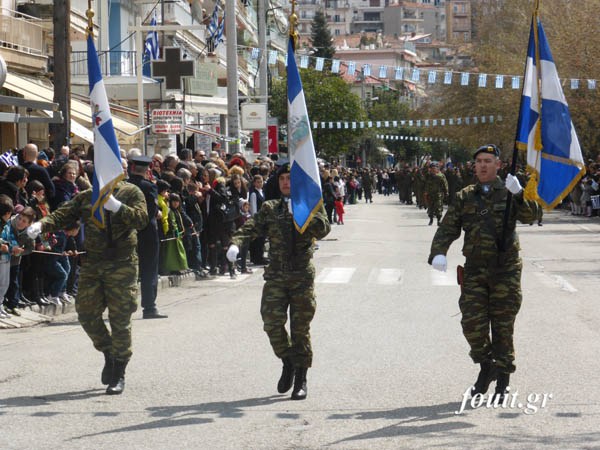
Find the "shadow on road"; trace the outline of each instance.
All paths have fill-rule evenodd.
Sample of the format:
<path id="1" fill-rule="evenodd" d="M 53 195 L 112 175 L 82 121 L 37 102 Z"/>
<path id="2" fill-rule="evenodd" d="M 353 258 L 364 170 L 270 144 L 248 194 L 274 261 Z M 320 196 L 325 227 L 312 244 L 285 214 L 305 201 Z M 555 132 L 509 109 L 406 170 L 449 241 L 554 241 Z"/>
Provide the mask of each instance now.
<path id="1" fill-rule="evenodd" d="M 96 433 L 83 435 L 72 438 L 72 440 L 76 440 L 95 436 L 116 433 L 147 430 L 154 429 L 211 423 L 216 419 L 209 417 L 200 417 L 206 415 L 218 415 L 219 418 L 241 418 L 245 415 L 243 410 L 246 408 L 258 407 L 289 400 L 289 396 L 270 396 L 268 397 L 247 399 L 229 402 L 212 402 L 193 405 L 162 406 L 145 408 L 149 413 L 151 418 L 160 418 L 160 419 L 129 426 Z"/>
<path id="2" fill-rule="evenodd" d="M 455 402 L 438 405 L 406 407 L 389 410 L 363 411 L 354 413 L 330 415 L 329 419 L 336 420 L 378 420 L 382 419 L 395 420 L 401 420 L 398 423 L 371 431 L 355 435 L 328 444 L 335 445 L 344 442 L 369 439 L 386 438 L 405 435 L 414 435 L 445 432 L 476 427 L 471 423 L 459 420 L 446 420 L 452 418 L 457 418 L 454 412 L 460 409 L 461 403 Z M 443 422 L 431 423 L 435 421 Z"/>
<path id="3" fill-rule="evenodd" d="M 0 399 L 0 409 L 7 408 L 41 406 L 50 405 L 57 402 L 84 400 L 95 397 L 105 395 L 105 389 L 89 389 L 87 390 L 45 395 L 22 396 Z"/>

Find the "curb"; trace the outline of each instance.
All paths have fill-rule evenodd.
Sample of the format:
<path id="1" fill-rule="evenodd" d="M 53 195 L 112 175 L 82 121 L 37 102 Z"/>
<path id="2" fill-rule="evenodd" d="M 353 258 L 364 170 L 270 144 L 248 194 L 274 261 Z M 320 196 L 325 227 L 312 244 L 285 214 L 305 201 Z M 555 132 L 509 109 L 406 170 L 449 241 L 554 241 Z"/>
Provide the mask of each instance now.
<path id="1" fill-rule="evenodd" d="M 5 329 L 11 329 L 26 328 L 53 321 L 55 317 L 75 312 L 75 304 L 64 304 L 60 306 L 52 304 L 44 306 L 34 305 L 19 309 L 21 316 L 12 316 L 9 318 L 0 318 L 0 330 Z M 157 290 L 160 291 L 173 287 L 179 287 L 183 284 L 195 280 L 195 275 L 191 270 L 185 273 L 180 275 L 159 276 Z M 138 296 L 139 294 L 139 284 L 138 286 Z"/>

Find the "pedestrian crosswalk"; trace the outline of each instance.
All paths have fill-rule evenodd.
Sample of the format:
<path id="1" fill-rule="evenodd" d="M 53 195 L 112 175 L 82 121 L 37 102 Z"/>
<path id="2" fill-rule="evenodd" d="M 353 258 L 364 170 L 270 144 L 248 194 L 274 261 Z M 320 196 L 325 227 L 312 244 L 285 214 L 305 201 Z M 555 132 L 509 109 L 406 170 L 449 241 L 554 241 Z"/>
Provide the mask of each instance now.
<path id="1" fill-rule="evenodd" d="M 396 268 L 372 268 L 369 272 L 365 279 L 365 274 L 361 272 L 357 273 L 357 268 L 353 267 L 329 267 L 321 270 L 317 275 L 315 279 L 315 283 L 320 284 L 348 284 L 356 282 L 360 283 L 366 281 L 367 284 L 386 285 L 402 285 L 404 277 L 404 270 Z"/>
<path id="2" fill-rule="evenodd" d="M 424 272 L 420 271 L 415 272 L 403 268 L 377 267 L 322 267 L 317 270 L 314 283 L 325 285 L 352 285 L 395 286 L 403 285 L 407 278 L 416 282 L 421 282 L 428 280 L 429 286 L 450 287 L 458 287 L 456 273 L 452 268 L 445 272 L 440 272 L 430 268 Z M 543 272 L 543 266 L 541 266 L 542 271 L 535 271 L 539 284 L 547 288 L 555 288 L 571 293 L 579 291 L 562 276 Z M 261 282 L 260 278 L 256 278 L 252 275 L 244 274 L 238 274 L 236 278 L 232 280 L 229 276 L 217 277 L 210 280 L 219 283 L 237 283 L 253 280 Z M 533 267 L 540 270 L 539 264 L 535 263 Z M 257 270 L 261 275 L 263 270 Z"/>

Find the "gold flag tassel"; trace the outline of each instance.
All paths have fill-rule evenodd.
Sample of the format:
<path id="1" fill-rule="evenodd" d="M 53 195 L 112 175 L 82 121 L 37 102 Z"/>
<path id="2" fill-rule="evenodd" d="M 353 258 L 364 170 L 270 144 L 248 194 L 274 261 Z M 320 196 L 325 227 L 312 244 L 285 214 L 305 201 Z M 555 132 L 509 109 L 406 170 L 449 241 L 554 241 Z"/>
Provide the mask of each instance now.
<path id="1" fill-rule="evenodd" d="M 529 179 L 524 190 L 524 198 L 527 200 L 536 201 L 539 199 L 538 194 L 539 175 L 538 175 L 537 171 L 533 171 L 530 175 Z"/>

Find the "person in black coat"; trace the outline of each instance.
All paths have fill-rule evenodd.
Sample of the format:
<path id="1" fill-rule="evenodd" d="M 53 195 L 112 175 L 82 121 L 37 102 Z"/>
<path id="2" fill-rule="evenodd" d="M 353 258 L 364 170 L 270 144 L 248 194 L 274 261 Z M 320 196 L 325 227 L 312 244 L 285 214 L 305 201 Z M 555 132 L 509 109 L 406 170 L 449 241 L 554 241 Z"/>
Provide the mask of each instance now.
<path id="1" fill-rule="evenodd" d="M 157 220 L 158 202 L 158 192 L 155 184 L 147 180 L 147 175 L 152 159 L 146 156 L 136 156 L 131 159 L 129 182 L 139 187 L 145 197 L 149 221 L 146 227 L 138 231 L 137 249 L 139 260 L 139 268 L 141 288 L 141 305 L 143 309 L 143 319 L 167 318 L 168 316 L 158 312 L 156 305 L 159 265 L 159 240 Z"/>
<path id="2" fill-rule="evenodd" d="M 29 171 L 29 180 L 36 180 L 42 183 L 44 187 L 46 199 L 49 201 L 55 196 L 55 188 L 50 176 L 46 168 L 37 164 L 38 153 L 38 147 L 34 144 L 31 143 L 24 146 L 22 154 L 23 158 L 23 167 Z"/>

